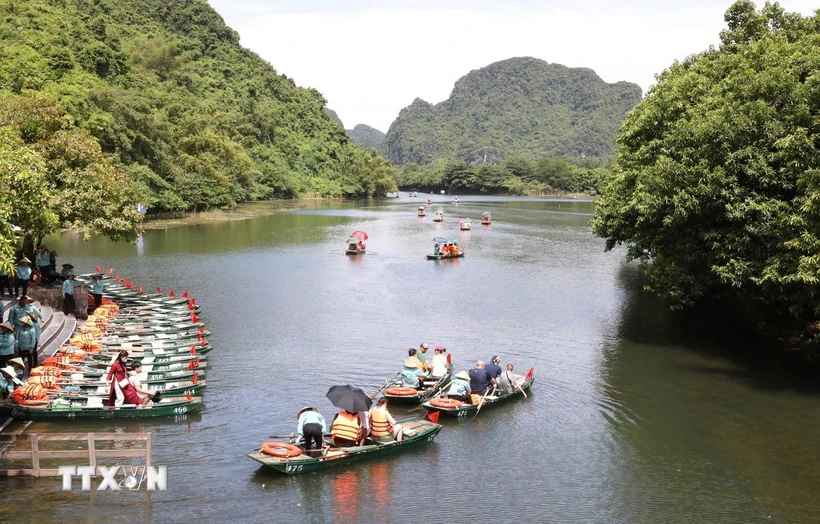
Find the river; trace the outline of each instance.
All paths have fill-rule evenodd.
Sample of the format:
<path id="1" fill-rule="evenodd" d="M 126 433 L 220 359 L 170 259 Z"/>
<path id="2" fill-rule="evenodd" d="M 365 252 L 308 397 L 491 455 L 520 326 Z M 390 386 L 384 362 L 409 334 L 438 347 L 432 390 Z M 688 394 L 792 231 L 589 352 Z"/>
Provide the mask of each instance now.
<path id="1" fill-rule="evenodd" d="M 594 205 L 585 200 L 463 196 L 460 206 L 437 194 L 426 218 L 415 217 L 421 199 L 402 198 L 354 203 L 299 203 L 289 210 L 252 219 L 147 231 L 135 246 L 98 239 L 85 243 L 70 234 L 48 239 L 48 244 L 81 272 L 108 266 L 140 285 L 191 292 L 203 309 L 201 317 L 212 332 L 204 411 L 179 421 L 36 424 L 29 431 L 153 431 L 155 464 L 168 465 L 168 491 L 150 493 L 62 492 L 57 480 L 1 480 L 0 520 L 83 522 L 115 520 L 170 522 L 206 521 L 273 522 L 519 522 L 817 522 L 820 518 L 820 409 L 817 385 L 779 369 L 776 359 L 764 357 L 717 314 L 674 313 L 644 291 L 638 267 L 623 261 L 623 250 L 608 253 L 588 229 Z M 434 442 L 408 452 L 323 473 L 292 477 L 280 476 L 244 456 L 273 434 L 294 431 L 296 410 L 313 404 L 330 420 L 335 410 L 323 396 L 330 385 L 350 383 L 373 391 L 399 370 L 407 349 L 423 343 L 446 345 L 458 371 L 497 354 L 522 373 L 534 365 L 536 381 L 530 397 L 481 412 L 475 420 L 449 421 Z M 454 237 L 467 250 L 465 259 L 441 262 L 423 259 L 437 235 Z M 348 258 L 340 251 L 348 234 L 358 228 L 369 233 L 368 255 Z M 477 221 L 483 211 L 492 211 L 494 224 L 484 228 Z M 458 218 L 472 218 L 473 231 L 458 232 Z M 432 212 L 442 209 L 446 222 L 432 223 Z M 397 418 L 407 416 L 401 408 L 393 407 Z"/>

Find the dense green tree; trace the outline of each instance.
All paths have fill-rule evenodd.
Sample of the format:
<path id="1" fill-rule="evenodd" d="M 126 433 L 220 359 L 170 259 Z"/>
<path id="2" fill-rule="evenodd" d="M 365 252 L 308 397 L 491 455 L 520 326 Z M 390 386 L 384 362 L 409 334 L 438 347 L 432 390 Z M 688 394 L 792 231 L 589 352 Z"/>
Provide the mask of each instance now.
<path id="1" fill-rule="evenodd" d="M 627 258 L 641 261 L 648 278 L 648 287 L 677 307 L 714 295 L 762 304 L 771 312 L 788 314 L 802 321 L 815 321 L 820 315 L 820 157 L 818 142 L 820 103 L 820 15 L 805 17 L 785 12 L 776 4 L 767 4 L 758 12 L 752 2 L 741 0 L 730 7 L 725 16 L 728 28 L 721 33 L 721 44 L 671 66 L 661 74 L 645 99 L 628 115 L 621 132 L 616 166 L 597 204 L 592 231 L 606 239 L 606 249 L 625 243 Z"/>
<path id="2" fill-rule="evenodd" d="M 383 189 L 386 174 L 397 174 L 377 162 L 363 160 L 363 151 L 349 140 L 342 127 L 333 122 L 319 91 L 301 88 L 250 51 L 238 45 L 239 37 L 204 0 L 0 0 L 0 98 L 36 91 L 49 95 L 75 131 L 85 130 L 99 142 L 103 154 L 112 158 L 116 171 L 129 177 L 152 212 L 196 210 L 229 207 L 240 201 L 274 197 L 323 196 L 367 196 Z"/>

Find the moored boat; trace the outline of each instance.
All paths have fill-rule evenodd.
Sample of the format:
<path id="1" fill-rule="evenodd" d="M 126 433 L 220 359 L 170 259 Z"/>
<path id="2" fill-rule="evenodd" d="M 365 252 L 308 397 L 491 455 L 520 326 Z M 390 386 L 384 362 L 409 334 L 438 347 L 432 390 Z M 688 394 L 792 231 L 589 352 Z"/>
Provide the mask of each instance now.
<path id="1" fill-rule="evenodd" d="M 102 397 L 89 397 L 72 399 L 68 397 L 62 397 L 57 399 L 45 401 L 34 405 L 16 404 L 10 401 L 4 407 L 11 410 L 11 416 L 20 420 L 42 421 L 57 420 L 116 419 L 161 417 L 166 416 L 179 416 L 199 410 L 203 405 L 201 397 L 181 398 L 169 398 L 147 406 L 125 405 L 118 407 L 108 407 Z"/>
<path id="2" fill-rule="evenodd" d="M 443 427 L 438 424 L 422 419 L 401 423 L 404 429 L 404 438 L 400 441 L 379 442 L 362 446 L 339 448 L 332 447 L 322 454 L 314 457 L 304 454 L 301 449 L 294 445 L 281 443 L 265 443 L 262 448 L 246 455 L 251 459 L 282 473 L 289 474 L 297 474 L 308 473 L 345 465 L 362 460 L 382 456 L 387 454 L 406 450 L 417 445 L 433 441 Z M 268 453 L 277 453 L 276 457 Z"/>
<path id="3" fill-rule="evenodd" d="M 483 399 L 483 403 L 473 404 L 466 404 L 457 400 L 444 398 L 440 396 L 435 397 L 428 400 L 422 404 L 425 410 L 433 413 L 437 412 L 446 415 L 456 417 L 465 417 L 478 411 L 480 405 L 482 411 L 493 406 L 518 397 L 523 396 L 523 392 L 529 391 L 533 385 L 534 379 L 534 368 L 531 368 L 525 377 L 517 376 L 516 381 L 519 387 L 512 392 L 495 395 L 488 395 Z"/>
<path id="4" fill-rule="evenodd" d="M 434 222 L 442 222 L 443 220 L 443 213 L 439 212 L 437 213 L 436 213 L 433 219 Z"/>
<path id="5" fill-rule="evenodd" d="M 424 206 L 420 206 L 418 209 L 417 213 L 419 217 L 423 217 L 427 214 L 425 209 Z"/>

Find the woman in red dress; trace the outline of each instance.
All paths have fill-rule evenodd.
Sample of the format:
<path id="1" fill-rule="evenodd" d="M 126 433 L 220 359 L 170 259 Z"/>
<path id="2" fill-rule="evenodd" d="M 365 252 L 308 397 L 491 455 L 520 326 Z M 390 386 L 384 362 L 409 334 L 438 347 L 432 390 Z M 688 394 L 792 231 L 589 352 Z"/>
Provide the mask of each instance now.
<path id="1" fill-rule="evenodd" d="M 118 407 L 125 403 L 139 405 L 141 401 L 134 387 L 128 379 L 127 364 L 128 351 L 120 351 L 119 355 L 111 367 L 106 379 L 110 386 L 109 403 L 110 407 L 116 406 Z M 113 376 L 113 386 L 111 384 Z"/>

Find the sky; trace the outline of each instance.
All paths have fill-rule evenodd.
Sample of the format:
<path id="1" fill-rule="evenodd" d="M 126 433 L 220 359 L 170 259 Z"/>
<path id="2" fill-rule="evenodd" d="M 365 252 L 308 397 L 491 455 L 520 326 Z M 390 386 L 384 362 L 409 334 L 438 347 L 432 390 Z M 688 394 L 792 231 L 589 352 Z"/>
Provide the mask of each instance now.
<path id="1" fill-rule="evenodd" d="M 448 98 L 455 82 L 468 72 L 510 57 L 529 56 L 571 67 L 591 68 L 606 82 L 628 81 L 638 84 L 644 92 L 655 82 L 655 76 L 674 62 L 718 44 L 720 31 L 725 28 L 723 17 L 732 0 L 574 0 L 416 0 L 394 1 L 356 0 L 208 0 L 230 26 L 240 34 L 240 43 L 271 63 L 278 73 L 291 77 L 300 86 L 317 88 L 349 129 L 360 122 L 386 132 L 397 115 L 417 97 L 435 104 Z M 820 6 L 816 0 L 782 0 L 780 6 L 807 16 Z"/>

